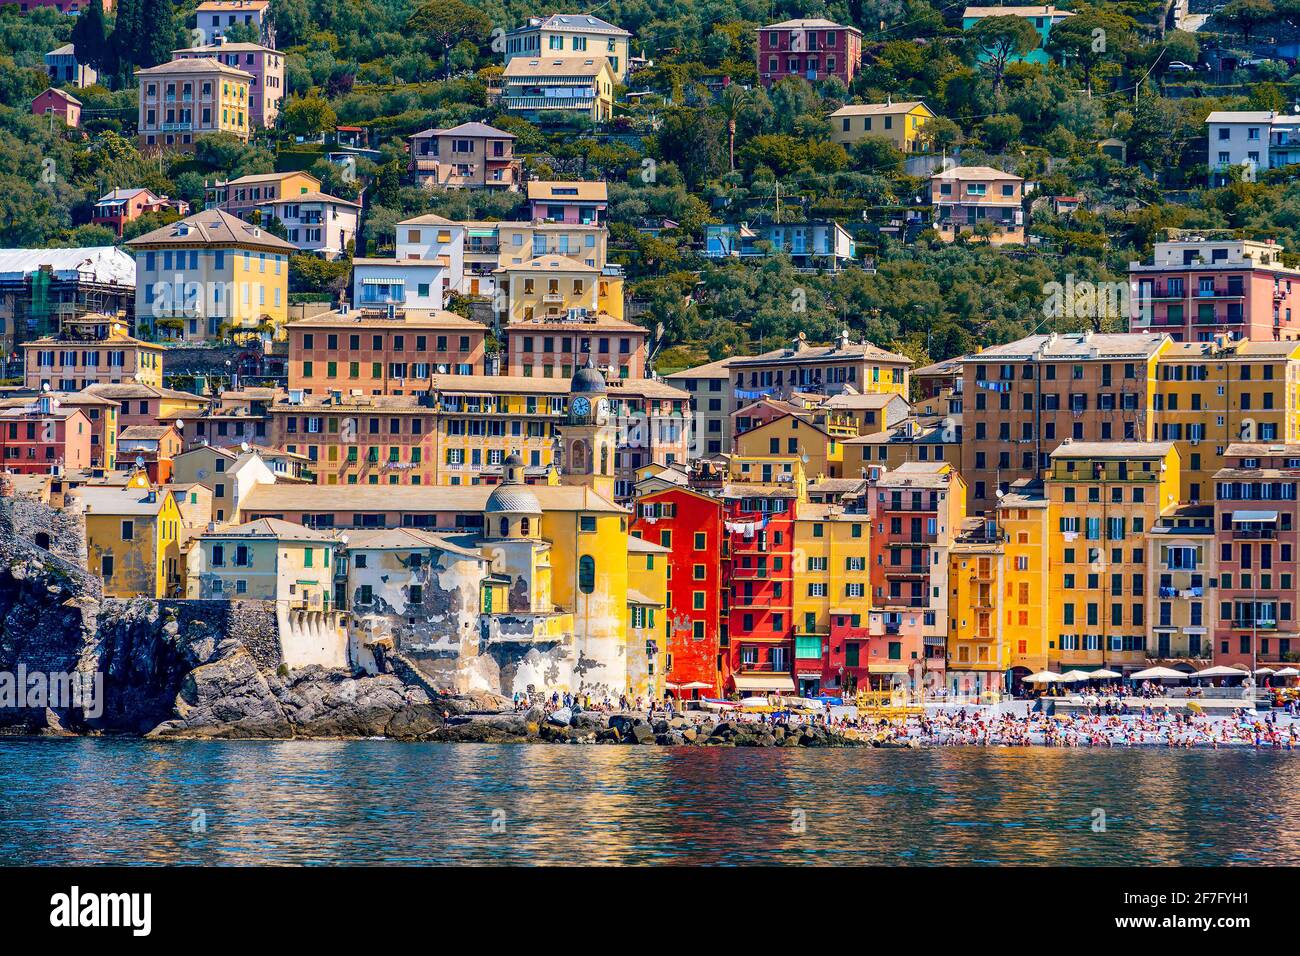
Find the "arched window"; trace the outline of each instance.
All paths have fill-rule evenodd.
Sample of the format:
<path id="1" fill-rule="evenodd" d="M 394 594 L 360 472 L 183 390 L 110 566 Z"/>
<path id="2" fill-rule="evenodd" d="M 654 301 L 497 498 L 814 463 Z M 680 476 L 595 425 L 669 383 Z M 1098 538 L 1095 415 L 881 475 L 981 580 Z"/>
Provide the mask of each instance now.
<path id="1" fill-rule="evenodd" d="M 601 459 L 600 470 L 600 475 L 609 475 L 609 470 L 608 466 L 609 462 L 609 449 L 607 445 L 602 444 L 600 454 Z"/>
<path id="2" fill-rule="evenodd" d="M 508 519 L 503 517 L 499 522 L 499 537 L 509 537 L 509 524 Z"/>
<path id="3" fill-rule="evenodd" d="M 595 581 L 595 562 L 593 556 L 585 555 L 580 558 L 578 569 L 578 582 L 580 590 L 585 594 L 590 594 L 594 591 Z"/>
<path id="4" fill-rule="evenodd" d="M 531 525 L 529 517 L 524 517 L 521 520 L 520 531 L 521 537 L 528 537 L 530 534 L 530 529 Z"/>
<path id="5" fill-rule="evenodd" d="M 585 473 L 587 466 L 587 459 L 585 443 L 579 440 L 572 443 L 572 451 L 569 472 L 575 474 Z"/>

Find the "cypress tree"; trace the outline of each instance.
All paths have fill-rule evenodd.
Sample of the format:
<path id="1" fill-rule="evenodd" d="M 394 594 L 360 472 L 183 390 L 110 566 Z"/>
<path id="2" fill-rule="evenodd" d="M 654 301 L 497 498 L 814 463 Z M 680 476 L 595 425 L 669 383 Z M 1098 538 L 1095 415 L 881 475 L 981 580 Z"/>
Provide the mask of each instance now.
<path id="1" fill-rule="evenodd" d="M 122 80 L 129 80 L 133 68 L 136 62 L 136 56 L 140 26 L 141 0 L 118 0 L 115 23 L 110 46 L 113 59 L 112 69 Z"/>
<path id="2" fill-rule="evenodd" d="M 149 67 L 170 61 L 172 52 L 176 47 L 176 37 L 175 14 L 172 0 L 139 0 L 139 21 L 135 62 L 143 67 Z"/>
<path id="3" fill-rule="evenodd" d="M 78 62 L 89 65 L 98 71 L 105 71 L 107 67 L 111 66 L 108 45 L 107 29 L 101 0 L 93 0 L 85 6 L 75 22 L 71 36 Z"/>

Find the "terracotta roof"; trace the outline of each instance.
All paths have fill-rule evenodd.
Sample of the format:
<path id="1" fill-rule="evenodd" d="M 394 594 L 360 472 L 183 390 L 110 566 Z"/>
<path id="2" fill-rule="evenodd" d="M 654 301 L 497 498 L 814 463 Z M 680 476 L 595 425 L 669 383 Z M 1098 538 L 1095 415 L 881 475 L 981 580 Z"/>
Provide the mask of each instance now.
<path id="1" fill-rule="evenodd" d="M 127 247 L 142 248 L 153 246 L 245 246 L 289 253 L 298 252 L 295 246 L 265 230 L 248 223 L 220 209 L 208 209 L 179 221 L 171 223 L 127 242 Z"/>

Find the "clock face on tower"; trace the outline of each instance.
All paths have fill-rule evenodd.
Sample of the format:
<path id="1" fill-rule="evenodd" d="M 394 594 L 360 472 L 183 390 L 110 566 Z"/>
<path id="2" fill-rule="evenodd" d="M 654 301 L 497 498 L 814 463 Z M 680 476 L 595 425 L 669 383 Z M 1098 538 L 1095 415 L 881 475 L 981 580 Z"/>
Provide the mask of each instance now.
<path id="1" fill-rule="evenodd" d="M 571 404 L 571 411 L 574 416 L 585 417 L 589 415 L 590 411 L 590 401 L 585 397 L 579 396 L 574 398 Z"/>
<path id="2" fill-rule="evenodd" d="M 607 421 L 609 412 L 609 404 L 607 400 L 602 398 L 597 403 L 597 419 L 598 423 L 603 424 Z"/>

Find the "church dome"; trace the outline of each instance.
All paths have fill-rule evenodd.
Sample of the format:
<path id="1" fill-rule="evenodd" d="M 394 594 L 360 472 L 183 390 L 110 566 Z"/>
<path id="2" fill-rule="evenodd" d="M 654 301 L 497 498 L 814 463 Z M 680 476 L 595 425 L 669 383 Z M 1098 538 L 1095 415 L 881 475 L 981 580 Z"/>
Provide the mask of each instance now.
<path id="1" fill-rule="evenodd" d="M 571 382 L 570 393 L 605 393 L 608 388 L 603 374 L 591 365 L 587 365 L 577 370 Z"/>
<path id="2" fill-rule="evenodd" d="M 494 489 L 487 500 L 485 507 L 485 514 L 519 514 L 540 515 L 542 510 L 535 494 L 524 485 L 514 484 L 500 484 Z"/>

